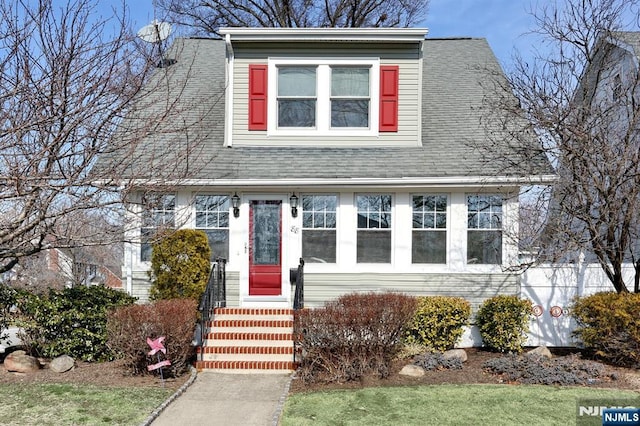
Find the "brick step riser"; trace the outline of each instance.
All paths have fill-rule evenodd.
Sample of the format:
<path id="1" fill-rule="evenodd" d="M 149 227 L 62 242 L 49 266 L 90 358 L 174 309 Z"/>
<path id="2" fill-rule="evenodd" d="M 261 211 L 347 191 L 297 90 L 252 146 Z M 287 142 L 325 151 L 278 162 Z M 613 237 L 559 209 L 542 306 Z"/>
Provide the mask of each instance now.
<path id="1" fill-rule="evenodd" d="M 196 361 L 196 369 L 201 370 L 205 369 L 210 370 L 226 370 L 230 372 L 234 370 L 241 370 L 246 372 L 246 370 L 256 370 L 279 371 L 285 372 L 297 369 L 296 368 L 296 364 L 292 361 L 283 362 L 285 361 Z"/>
<path id="2" fill-rule="evenodd" d="M 267 333 L 259 332 L 211 332 L 206 334 L 205 339 L 208 340 L 220 340 L 253 341 L 257 340 L 262 341 L 293 341 L 293 333 L 289 332 L 282 333 L 276 332 Z"/>
<path id="3" fill-rule="evenodd" d="M 223 315 L 235 315 L 248 316 L 265 315 L 269 316 L 276 315 L 282 315 L 293 316 L 293 309 L 263 308 L 216 308 L 214 311 L 214 316 Z"/>
<path id="4" fill-rule="evenodd" d="M 225 314 L 223 315 L 215 315 L 213 318 L 214 321 L 248 321 L 246 320 L 255 321 L 293 321 L 293 315 L 229 315 Z M 212 323 L 208 323 L 209 326 Z"/>
<path id="5" fill-rule="evenodd" d="M 293 328 L 293 321 L 289 320 L 266 320 L 247 319 L 227 320 L 216 319 L 216 320 L 207 324 L 207 327 L 212 328 L 222 328 L 231 327 L 235 328 L 246 327 L 256 328 L 256 327 L 279 328 Z"/>
<path id="6" fill-rule="evenodd" d="M 206 361 L 254 361 L 259 362 L 276 361 L 285 362 L 292 361 L 294 355 L 290 354 L 205 354 L 199 355 L 199 359 Z"/>
<path id="7" fill-rule="evenodd" d="M 232 347 L 245 347 L 249 348 L 262 347 L 284 347 L 293 346 L 293 341 L 285 340 L 250 340 L 228 339 L 209 339 L 204 341 L 204 346 L 209 348 Z"/>
<path id="8" fill-rule="evenodd" d="M 223 335 L 231 335 L 256 336 L 264 335 L 269 336 L 278 336 L 282 335 L 287 336 L 293 336 L 293 331 L 291 328 L 281 327 L 225 327 L 221 328 L 208 329 L 207 336 L 214 335 L 220 336 Z M 257 338 L 247 337 L 248 340 L 254 340 Z M 275 340 L 280 340 L 283 338 L 275 338 Z M 263 339 L 259 337 L 256 339 Z"/>
<path id="9" fill-rule="evenodd" d="M 293 351 L 293 345 L 287 346 L 210 346 L 201 348 L 197 348 L 197 353 L 212 354 L 286 354 L 292 357 Z"/>

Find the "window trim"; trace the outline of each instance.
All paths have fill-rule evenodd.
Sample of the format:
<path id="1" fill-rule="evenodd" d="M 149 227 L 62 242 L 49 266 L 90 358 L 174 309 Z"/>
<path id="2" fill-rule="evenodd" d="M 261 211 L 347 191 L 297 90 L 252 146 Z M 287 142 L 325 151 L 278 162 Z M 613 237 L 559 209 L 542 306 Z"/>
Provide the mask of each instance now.
<path id="1" fill-rule="evenodd" d="M 395 224 L 394 219 L 396 214 L 395 205 L 397 193 L 391 192 L 357 192 L 354 195 L 355 231 L 355 261 L 356 265 L 394 265 L 395 237 Z M 360 228 L 358 221 L 359 210 L 358 207 L 358 196 L 390 196 L 389 214 L 390 214 L 389 226 L 385 228 Z M 372 261 L 362 262 L 358 261 L 358 253 L 359 237 L 360 231 L 367 232 L 381 232 L 388 233 L 390 242 L 389 245 L 389 262 L 370 262 Z"/>
<path id="2" fill-rule="evenodd" d="M 465 230 L 466 236 L 465 259 L 466 265 L 499 266 L 504 263 L 505 252 L 504 248 L 505 238 L 504 240 L 505 226 L 504 220 L 505 212 L 505 195 L 497 192 L 492 192 L 488 193 L 465 193 L 465 208 L 466 216 Z M 474 196 L 479 197 L 498 197 L 501 199 L 500 224 L 500 228 L 493 227 L 491 219 L 489 228 L 484 227 L 480 227 L 479 217 L 478 219 L 479 227 L 469 227 L 469 198 Z M 469 232 L 495 232 L 500 234 L 500 257 L 499 262 L 469 262 Z M 475 213 L 480 213 L 480 211 L 476 211 Z M 488 213 L 491 214 L 491 209 Z"/>
<path id="3" fill-rule="evenodd" d="M 147 195 L 147 197 L 153 197 L 157 198 L 156 203 L 148 203 L 144 195 L 142 199 L 142 208 L 140 218 L 141 221 L 139 230 L 139 249 L 138 258 L 141 263 L 150 263 L 152 258 L 152 242 L 158 231 L 165 229 L 176 229 L 176 217 L 178 209 L 177 200 L 177 194 L 172 192 L 165 193 L 159 192 L 155 192 Z M 146 226 L 147 214 L 154 218 L 154 212 L 161 212 L 163 219 L 168 212 L 172 212 L 173 218 L 173 222 L 170 227 L 164 222 L 160 225 L 154 223 L 153 226 Z M 154 208 L 159 204 L 164 206 L 164 202 L 160 202 L 161 199 L 168 196 L 173 196 L 173 209 L 170 210 Z M 143 259 L 143 251 L 146 246 L 149 246 L 149 259 Z"/>
<path id="4" fill-rule="evenodd" d="M 192 222 L 194 230 L 201 230 L 205 232 L 209 230 L 227 230 L 227 255 L 225 261 L 230 262 L 230 235 L 231 219 L 232 215 L 231 210 L 232 210 L 231 203 L 231 193 L 212 193 L 208 192 L 206 193 L 198 193 L 193 195 L 192 210 L 193 217 Z M 227 227 L 213 227 L 209 226 L 205 227 L 198 227 L 197 222 L 197 216 L 198 212 L 197 205 L 197 197 L 210 197 L 208 196 L 227 197 L 228 203 L 228 208 L 226 212 L 228 215 L 227 219 L 228 223 Z M 215 212 L 219 214 L 225 212 L 225 210 L 216 210 Z M 216 260 L 212 258 L 211 261 Z"/>
<path id="5" fill-rule="evenodd" d="M 302 221 L 300 228 L 301 233 L 300 248 L 301 256 L 306 259 L 303 250 L 303 240 L 305 231 L 334 231 L 335 233 L 334 247 L 335 253 L 335 262 L 315 262 L 309 261 L 309 264 L 320 265 L 330 265 L 335 266 L 338 262 L 339 257 L 340 259 L 338 234 L 340 211 L 340 194 L 336 193 L 312 192 L 305 192 L 301 194 L 301 199 L 300 210 L 303 218 L 305 212 L 304 208 L 303 197 L 308 196 L 314 197 L 317 196 L 331 196 L 335 197 L 336 204 L 335 215 L 335 227 L 331 228 L 324 227 L 320 228 L 308 228 L 304 227 L 304 218 Z M 316 210 L 310 210 L 315 214 Z"/>
<path id="6" fill-rule="evenodd" d="M 380 97 L 380 59 L 371 57 L 355 59 L 333 58 L 314 59 L 296 58 L 282 58 L 274 57 L 268 59 L 267 120 L 267 136 L 378 136 L 379 132 Z M 277 128 L 277 83 L 279 66 L 318 66 L 316 81 L 317 86 L 316 126 L 311 128 Z M 330 90 L 321 88 L 330 87 L 331 75 L 331 66 L 344 67 L 370 67 L 370 95 L 369 128 L 331 128 L 331 119 Z"/>
<path id="7" fill-rule="evenodd" d="M 451 232 L 451 214 L 450 210 L 451 206 L 451 197 L 449 193 L 426 192 L 409 193 L 409 202 L 411 210 L 411 251 L 411 264 L 417 266 L 445 266 L 449 264 L 450 260 L 450 244 L 449 244 Z M 445 215 L 445 228 L 435 228 L 413 228 L 413 215 L 417 212 L 414 210 L 413 199 L 416 196 L 430 196 L 437 197 L 441 196 L 445 198 L 446 206 L 444 213 Z M 443 232 L 445 235 L 445 262 L 414 262 L 413 257 L 413 236 L 414 232 Z M 438 211 L 434 209 L 434 213 L 438 213 Z"/>

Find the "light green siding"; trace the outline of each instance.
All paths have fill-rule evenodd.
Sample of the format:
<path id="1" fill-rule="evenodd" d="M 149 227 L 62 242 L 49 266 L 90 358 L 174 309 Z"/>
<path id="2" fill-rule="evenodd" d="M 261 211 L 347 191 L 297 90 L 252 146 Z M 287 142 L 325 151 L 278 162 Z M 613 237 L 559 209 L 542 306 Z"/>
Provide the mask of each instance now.
<path id="1" fill-rule="evenodd" d="M 235 271 L 226 271 L 226 291 L 227 307 L 240 307 L 239 286 L 239 272 Z"/>
<path id="2" fill-rule="evenodd" d="M 146 272 L 141 271 L 137 271 L 133 273 L 132 282 L 132 290 L 131 295 L 139 299 L 137 302 L 143 304 L 149 302 L 149 292 L 151 285 L 149 278 Z M 227 306 L 234 307 L 239 306 L 239 272 L 228 271 L 226 272 L 227 300 Z"/>
<path id="3" fill-rule="evenodd" d="M 132 277 L 132 288 L 131 295 L 138 299 L 137 303 L 143 304 L 149 302 L 149 292 L 151 284 L 148 274 L 144 271 L 134 271 Z"/>
<path id="4" fill-rule="evenodd" d="M 416 296 L 425 296 L 442 295 L 463 297 L 471 303 L 474 310 L 486 299 L 499 294 L 515 295 L 519 293 L 519 276 L 511 274 L 386 274 L 369 273 L 349 274 L 322 274 L 304 273 L 304 285 L 305 307 L 317 307 L 329 300 L 333 300 L 341 295 L 353 292 L 369 292 L 394 291 Z"/>
<path id="5" fill-rule="evenodd" d="M 279 146 L 286 145 L 309 146 L 403 146 L 420 146 L 420 125 L 421 81 L 421 53 L 419 45 L 411 45 L 375 46 L 375 48 L 329 46 L 323 48 L 284 49 L 273 47 L 269 49 L 263 45 L 256 49 L 246 48 L 235 51 L 233 83 L 233 145 L 243 146 Z M 380 58 L 381 65 L 398 65 L 400 69 L 398 119 L 398 132 L 384 132 L 373 138 L 369 136 L 268 136 L 266 131 L 248 131 L 248 64 L 267 64 L 268 59 L 263 52 L 269 51 L 269 57 L 298 59 L 309 58 L 361 59 L 368 58 Z"/>

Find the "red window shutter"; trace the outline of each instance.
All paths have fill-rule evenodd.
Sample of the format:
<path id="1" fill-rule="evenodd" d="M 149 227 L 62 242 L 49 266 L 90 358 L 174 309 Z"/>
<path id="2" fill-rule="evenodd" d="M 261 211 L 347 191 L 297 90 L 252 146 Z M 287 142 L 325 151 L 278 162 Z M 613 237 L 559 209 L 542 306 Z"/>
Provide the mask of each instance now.
<path id="1" fill-rule="evenodd" d="M 249 64 L 249 93 L 248 130 L 267 130 L 267 65 L 259 64 Z"/>
<path id="2" fill-rule="evenodd" d="M 380 66 L 380 96 L 379 119 L 379 132 L 398 132 L 398 106 L 399 66 L 395 65 L 389 66 Z"/>

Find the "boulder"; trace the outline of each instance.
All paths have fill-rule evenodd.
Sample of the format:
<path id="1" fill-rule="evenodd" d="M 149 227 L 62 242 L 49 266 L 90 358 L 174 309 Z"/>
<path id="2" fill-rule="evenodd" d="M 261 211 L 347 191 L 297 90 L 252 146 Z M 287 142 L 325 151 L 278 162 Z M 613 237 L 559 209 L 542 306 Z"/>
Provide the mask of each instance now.
<path id="1" fill-rule="evenodd" d="M 552 355 L 549 349 L 545 346 L 539 346 L 527 352 L 527 356 L 542 358 L 544 357 L 550 359 L 552 358 Z"/>
<path id="2" fill-rule="evenodd" d="M 71 357 L 67 355 L 62 355 L 51 360 L 49 367 L 50 370 L 57 373 L 63 373 L 68 371 L 74 368 L 75 364 L 75 360 Z"/>
<path id="3" fill-rule="evenodd" d="M 460 359 L 462 363 L 463 362 L 466 362 L 468 358 L 466 351 L 463 349 L 450 349 L 452 350 L 448 350 L 443 353 L 443 358 L 446 359 Z"/>
<path id="4" fill-rule="evenodd" d="M 411 364 L 404 366 L 399 373 L 401 375 L 413 377 L 421 377 L 425 375 L 425 370 L 421 367 Z"/>
<path id="5" fill-rule="evenodd" d="M 28 355 L 23 351 L 15 351 L 6 356 L 4 360 L 4 365 L 6 370 L 10 372 L 27 373 L 34 372 L 40 369 L 40 364 L 36 358 Z"/>

